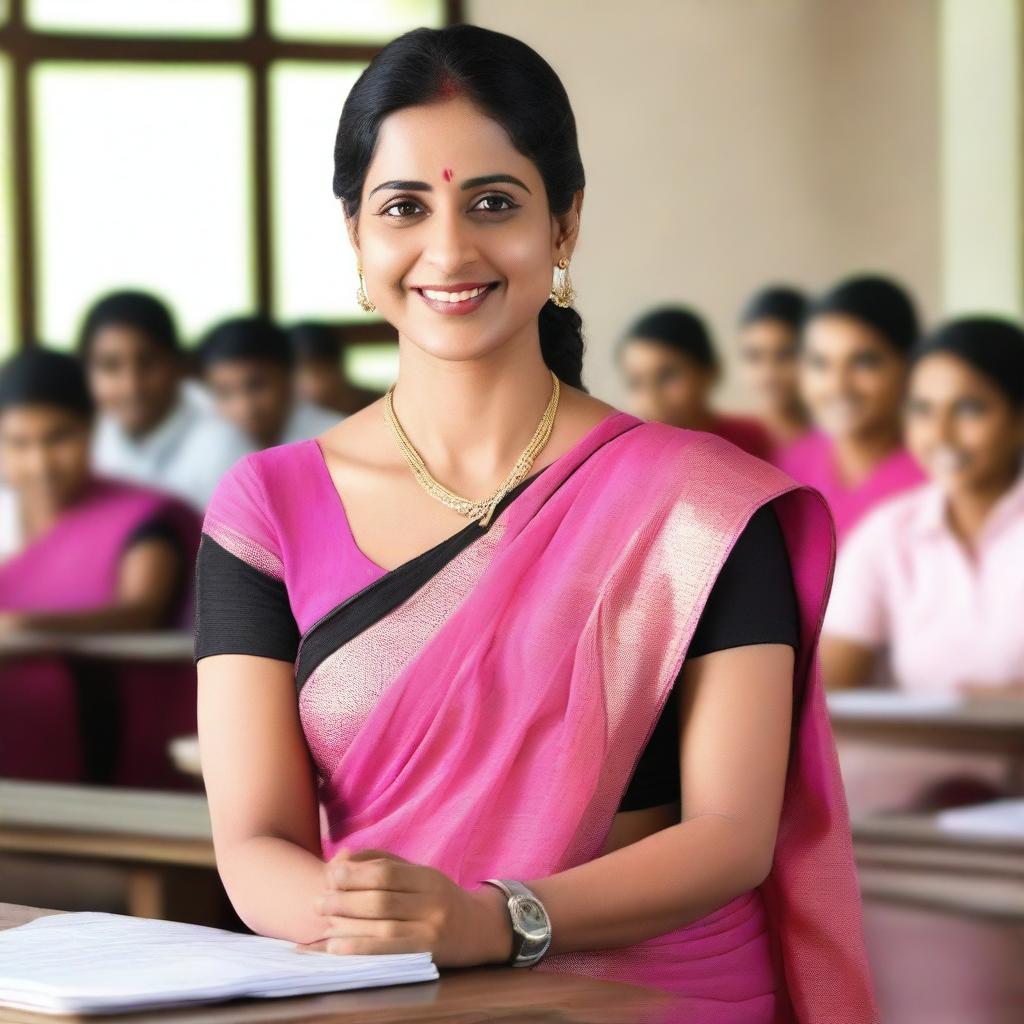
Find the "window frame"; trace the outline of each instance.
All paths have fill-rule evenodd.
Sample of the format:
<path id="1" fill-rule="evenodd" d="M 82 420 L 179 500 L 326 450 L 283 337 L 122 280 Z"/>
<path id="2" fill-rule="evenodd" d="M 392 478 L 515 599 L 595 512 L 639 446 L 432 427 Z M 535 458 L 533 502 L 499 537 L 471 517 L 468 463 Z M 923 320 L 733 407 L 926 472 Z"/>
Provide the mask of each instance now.
<path id="1" fill-rule="evenodd" d="M 13 211 L 12 236 L 14 350 L 37 340 L 39 318 L 39 269 L 36 265 L 35 160 L 29 75 L 37 62 L 173 64 L 229 64 L 248 69 L 253 81 L 250 169 L 254 203 L 253 224 L 255 279 L 255 312 L 271 316 L 274 309 L 275 254 L 274 250 L 270 138 L 270 69 L 275 62 L 285 60 L 306 63 L 349 61 L 368 63 L 385 45 L 276 39 L 270 32 L 270 0 L 250 0 L 252 16 L 249 34 L 229 38 L 221 36 L 117 35 L 66 33 L 31 28 L 25 17 L 25 0 L 10 0 L 7 21 L 0 23 L 0 50 L 9 60 Z M 342 340 L 394 342 L 396 333 L 383 319 L 336 322 Z M 443 0 L 445 25 L 463 22 L 463 0 Z"/>

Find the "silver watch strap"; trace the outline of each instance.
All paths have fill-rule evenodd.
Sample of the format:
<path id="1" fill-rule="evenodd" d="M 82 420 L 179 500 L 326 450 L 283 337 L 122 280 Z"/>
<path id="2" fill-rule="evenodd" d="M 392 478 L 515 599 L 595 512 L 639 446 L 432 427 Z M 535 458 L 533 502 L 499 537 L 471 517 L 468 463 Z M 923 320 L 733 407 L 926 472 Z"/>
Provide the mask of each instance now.
<path id="1" fill-rule="evenodd" d="M 514 947 L 509 963 L 514 966 L 530 967 L 536 964 L 548 950 L 551 940 L 551 927 L 549 918 L 542 902 L 527 886 L 515 880 L 487 879 L 485 883 L 497 887 L 506 897 L 514 938 Z"/>

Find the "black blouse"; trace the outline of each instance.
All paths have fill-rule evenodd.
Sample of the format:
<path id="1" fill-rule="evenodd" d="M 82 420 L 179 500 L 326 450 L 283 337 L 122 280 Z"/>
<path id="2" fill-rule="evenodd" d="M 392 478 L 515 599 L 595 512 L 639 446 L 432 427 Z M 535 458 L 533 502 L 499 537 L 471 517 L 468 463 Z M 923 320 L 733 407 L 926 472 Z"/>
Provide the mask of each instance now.
<path id="1" fill-rule="evenodd" d="M 687 660 L 734 647 L 771 643 L 798 647 L 799 628 L 796 598 L 784 539 L 775 511 L 768 504 L 754 514 L 729 555 L 709 595 L 686 656 Z M 197 571 L 195 658 L 228 653 L 256 655 L 294 663 L 301 635 L 291 611 L 284 583 L 260 572 L 204 535 L 200 547 Z M 638 810 L 677 801 L 680 797 L 678 702 L 678 677 L 621 801 L 619 811 Z"/>

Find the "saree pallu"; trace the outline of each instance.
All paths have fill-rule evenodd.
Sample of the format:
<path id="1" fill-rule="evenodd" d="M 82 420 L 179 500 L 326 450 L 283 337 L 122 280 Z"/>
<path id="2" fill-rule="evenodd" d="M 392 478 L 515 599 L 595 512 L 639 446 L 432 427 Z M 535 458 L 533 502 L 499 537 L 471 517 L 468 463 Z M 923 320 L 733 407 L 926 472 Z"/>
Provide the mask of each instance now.
<path id="1" fill-rule="evenodd" d="M 55 656 L 41 656 L 0 658 L 0 776 L 49 781 L 100 781 L 132 786 L 179 787 L 187 784 L 167 756 L 167 743 L 175 736 L 196 732 L 196 686 L 194 669 L 189 665 L 121 662 L 101 664 Z M 156 519 L 172 528 L 182 556 L 181 585 L 175 605 L 168 612 L 166 626 L 187 627 L 192 615 L 191 577 L 201 527 L 197 516 L 180 502 L 154 490 L 96 477 L 78 502 L 68 509 L 53 528 L 0 565 L 0 610 L 51 613 L 93 610 L 116 600 L 120 561 L 134 530 Z"/>
<path id="2" fill-rule="evenodd" d="M 796 1021 L 806 1024 L 866 1024 L 877 1020 L 864 949 L 847 811 L 816 665 L 816 644 L 835 554 L 831 521 L 820 496 L 715 436 L 682 431 L 617 412 L 505 504 L 489 529 L 469 530 L 380 578 L 325 615 L 304 633 L 296 664 L 301 722 L 319 775 L 323 856 L 329 859 L 340 847 L 384 849 L 440 870 L 470 889 L 487 877 L 540 878 L 598 857 L 631 774 L 671 690 L 711 587 L 739 534 L 759 506 L 774 500 L 791 559 L 801 618 L 801 645 L 795 672 L 791 753 L 773 868 L 763 885 L 690 925 L 626 948 L 554 955 L 537 967 L 663 987 L 707 1000 L 698 1019 L 711 1022 Z"/>

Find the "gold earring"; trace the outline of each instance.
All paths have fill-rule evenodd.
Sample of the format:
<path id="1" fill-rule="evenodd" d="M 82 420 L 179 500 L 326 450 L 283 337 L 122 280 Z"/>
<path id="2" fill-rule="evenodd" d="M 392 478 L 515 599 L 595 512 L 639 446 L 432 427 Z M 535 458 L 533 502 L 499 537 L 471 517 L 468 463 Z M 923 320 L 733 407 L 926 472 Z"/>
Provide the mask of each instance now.
<path id="1" fill-rule="evenodd" d="M 365 281 L 361 264 L 359 264 L 357 269 L 359 280 L 359 285 L 356 292 L 356 298 L 359 305 L 364 311 L 369 313 L 375 311 L 376 307 L 367 294 L 365 287 Z"/>
<path id="2" fill-rule="evenodd" d="M 557 280 L 552 289 L 550 296 L 551 300 L 558 306 L 564 308 L 569 307 L 576 297 L 568 271 L 569 259 L 563 256 L 558 262 L 556 268 L 556 274 Z"/>

